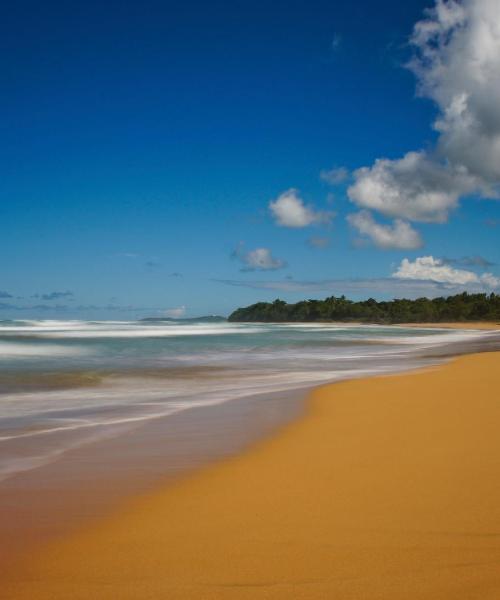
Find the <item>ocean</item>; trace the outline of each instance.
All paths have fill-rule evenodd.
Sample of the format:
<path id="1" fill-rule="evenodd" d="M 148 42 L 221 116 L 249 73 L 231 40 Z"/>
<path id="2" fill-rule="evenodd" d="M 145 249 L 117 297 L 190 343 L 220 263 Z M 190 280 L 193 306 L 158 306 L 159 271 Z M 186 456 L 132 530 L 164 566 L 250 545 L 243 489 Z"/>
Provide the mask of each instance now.
<path id="1" fill-rule="evenodd" d="M 142 321 L 85 321 L 19 320 L 0 322 L 0 480 L 56 461 L 72 449 L 106 438 L 120 436 L 154 420 L 158 421 L 197 407 L 208 408 L 237 400 L 311 388 L 319 384 L 346 379 L 424 367 L 466 350 L 498 347 L 499 333 L 483 331 L 434 329 L 342 324 L 249 324 L 222 322 Z"/>

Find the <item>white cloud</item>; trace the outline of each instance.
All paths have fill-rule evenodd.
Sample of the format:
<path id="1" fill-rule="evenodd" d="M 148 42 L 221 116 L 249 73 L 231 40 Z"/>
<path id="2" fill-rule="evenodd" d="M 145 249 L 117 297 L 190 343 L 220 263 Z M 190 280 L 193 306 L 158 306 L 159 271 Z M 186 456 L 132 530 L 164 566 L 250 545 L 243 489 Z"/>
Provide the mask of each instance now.
<path id="1" fill-rule="evenodd" d="M 477 282 L 478 278 L 476 274 L 470 271 L 460 269 L 456 269 L 446 264 L 440 259 L 435 258 L 431 256 L 418 257 L 412 262 L 405 258 L 401 263 L 397 270 L 393 273 L 393 277 L 403 279 L 426 280 L 435 281 L 441 283 L 449 283 L 462 285 Z"/>
<path id="2" fill-rule="evenodd" d="M 350 224 L 357 229 L 359 233 L 371 239 L 375 246 L 385 249 L 397 248 L 402 249 L 413 249 L 421 247 L 423 243 L 419 233 L 411 227 L 409 223 L 400 219 L 396 219 L 393 225 L 383 225 L 376 222 L 368 211 L 364 210 L 357 213 L 348 215 L 347 219 Z"/>
<path id="3" fill-rule="evenodd" d="M 403 158 L 395 160 L 378 159 L 373 166 L 359 169 L 354 173 L 355 181 L 348 191 L 349 198 L 360 207 L 377 210 L 386 215 L 418 221 L 444 222 L 461 197 L 474 192 L 487 197 L 498 197 L 500 178 L 500 3 L 496 0 L 436 0 L 435 7 L 426 11 L 426 18 L 416 23 L 410 42 L 416 51 L 408 66 L 417 77 L 417 88 L 420 95 L 432 99 L 440 110 L 433 125 L 439 136 L 435 148 L 428 151 L 409 152 Z"/>
<path id="4" fill-rule="evenodd" d="M 500 278 L 493 275 L 494 274 L 488 273 L 484 273 L 479 278 L 482 284 L 492 289 L 499 289 L 500 287 Z"/>
<path id="5" fill-rule="evenodd" d="M 180 318 L 184 316 L 186 312 L 186 308 L 183 304 L 183 306 L 168 309 L 163 312 L 164 316 L 172 318 Z"/>
<path id="6" fill-rule="evenodd" d="M 428 17 L 416 24 L 411 41 L 417 52 L 409 66 L 418 78 L 418 90 L 421 95 L 433 99 L 441 110 L 433 126 L 440 134 L 437 151 L 452 164 L 463 166 L 487 188 L 498 184 L 500 179 L 500 5 L 497 0 L 469 0 L 445 2 L 438 0 L 434 8 L 426 12 Z"/>
<path id="7" fill-rule="evenodd" d="M 262 271 L 268 271 L 277 270 L 286 267 L 286 262 L 273 256 L 271 252 L 268 248 L 257 248 L 245 253 L 238 249 L 234 254 L 246 265 L 241 269 L 244 271 L 253 271 L 257 270 Z"/>
<path id="8" fill-rule="evenodd" d="M 404 218 L 415 221 L 428 222 L 446 222 L 449 211 L 457 206 L 459 196 L 474 190 L 474 180 L 463 170 L 441 165 L 428 157 L 425 152 L 409 152 L 399 160 L 377 159 L 372 167 L 364 167 L 354 171 L 355 183 L 348 188 L 348 197 L 356 204 L 361 207 L 375 210 L 387 216 Z"/>
<path id="9" fill-rule="evenodd" d="M 303 228 L 314 224 L 329 223 L 334 216 L 334 212 L 322 211 L 317 211 L 312 207 L 304 204 L 296 189 L 291 188 L 280 195 L 276 200 L 269 203 L 270 210 L 277 224 L 283 227 L 296 228 Z"/>
<path id="10" fill-rule="evenodd" d="M 472 271 L 454 268 L 447 264 L 441 259 L 434 258 L 433 256 L 417 257 L 413 262 L 407 259 L 403 259 L 399 267 L 391 276 L 398 279 L 413 280 L 430 281 L 438 283 L 462 286 L 479 285 L 480 287 L 494 289 L 500 287 L 500 279 L 489 272 L 479 276 Z"/>
<path id="11" fill-rule="evenodd" d="M 349 176 L 349 172 L 347 168 L 343 167 L 336 167 L 331 169 L 324 169 L 320 171 L 320 179 L 331 185 L 336 185 L 345 181 Z"/>

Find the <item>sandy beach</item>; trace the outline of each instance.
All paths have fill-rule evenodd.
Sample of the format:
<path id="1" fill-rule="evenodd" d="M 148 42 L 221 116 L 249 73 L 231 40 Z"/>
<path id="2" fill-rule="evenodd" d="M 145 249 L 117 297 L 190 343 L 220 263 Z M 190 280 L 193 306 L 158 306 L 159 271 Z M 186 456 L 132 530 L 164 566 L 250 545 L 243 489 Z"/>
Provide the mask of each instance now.
<path id="1" fill-rule="evenodd" d="M 1 23 L 3 169 L 0 195 L 0 600 L 500 600 L 500 0 L 221 2 L 35 2 L 5 2 Z"/>
<path id="2" fill-rule="evenodd" d="M 499 352 L 461 357 L 448 364 L 416 373 L 345 382 L 320 388 L 311 395 L 306 415 L 244 453 L 210 466 L 169 486 L 134 500 L 113 516 L 44 547 L 2 579 L 2 598 L 17 599 L 101 598 L 146 599 L 304 598 L 387 599 L 395 598 L 492 599 L 500 596 L 500 462 L 498 376 Z"/>

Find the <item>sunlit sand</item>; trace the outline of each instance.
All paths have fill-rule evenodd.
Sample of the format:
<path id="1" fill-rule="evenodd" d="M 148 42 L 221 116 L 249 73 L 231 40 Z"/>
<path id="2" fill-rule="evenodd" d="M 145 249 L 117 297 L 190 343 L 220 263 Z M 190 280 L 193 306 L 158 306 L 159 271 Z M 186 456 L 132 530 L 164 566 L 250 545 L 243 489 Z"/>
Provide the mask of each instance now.
<path id="1" fill-rule="evenodd" d="M 133 502 L 109 519 L 48 546 L 3 580 L 5 598 L 33 599 L 146 598 L 332 598 L 353 599 L 464 598 L 491 599 L 500 597 L 500 488 L 498 472 L 500 461 L 500 406 L 498 396 L 500 353 L 488 353 L 460 358 L 450 364 L 416 373 L 341 383 L 324 387 L 312 394 L 306 416 L 240 456 L 227 460 Z"/>

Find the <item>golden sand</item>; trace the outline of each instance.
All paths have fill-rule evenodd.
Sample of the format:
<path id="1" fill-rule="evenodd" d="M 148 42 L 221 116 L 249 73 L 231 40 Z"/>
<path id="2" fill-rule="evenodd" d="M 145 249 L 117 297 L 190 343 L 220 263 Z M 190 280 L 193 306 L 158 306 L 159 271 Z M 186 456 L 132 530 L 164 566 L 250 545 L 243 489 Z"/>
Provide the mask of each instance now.
<path id="1" fill-rule="evenodd" d="M 132 503 L 109 519 L 51 545 L 3 581 L 4 598 L 47 600 L 139 599 L 240 600 L 280 599 L 397 600 L 425 599 L 498 600 L 500 590 L 500 352 L 462 357 L 445 366 L 413 374 L 347 382 L 323 387 L 312 394 L 306 416 L 241 455 L 222 462 Z"/>

